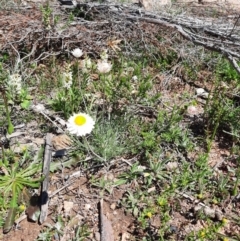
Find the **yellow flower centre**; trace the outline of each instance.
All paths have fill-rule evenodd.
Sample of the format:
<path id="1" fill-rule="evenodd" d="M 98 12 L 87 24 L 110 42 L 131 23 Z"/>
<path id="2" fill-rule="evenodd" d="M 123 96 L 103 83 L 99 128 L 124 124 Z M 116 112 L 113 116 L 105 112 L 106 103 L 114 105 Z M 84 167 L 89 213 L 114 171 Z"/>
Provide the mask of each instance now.
<path id="1" fill-rule="evenodd" d="M 26 206 L 22 204 L 22 205 L 19 206 L 19 211 L 24 211 L 26 208 Z"/>
<path id="2" fill-rule="evenodd" d="M 150 218 L 152 217 L 152 213 L 151 212 L 147 212 L 146 215 L 149 219 Z"/>
<path id="3" fill-rule="evenodd" d="M 74 122 L 76 125 L 81 126 L 85 124 L 87 120 L 86 119 L 84 116 L 79 115 L 75 117 Z"/>

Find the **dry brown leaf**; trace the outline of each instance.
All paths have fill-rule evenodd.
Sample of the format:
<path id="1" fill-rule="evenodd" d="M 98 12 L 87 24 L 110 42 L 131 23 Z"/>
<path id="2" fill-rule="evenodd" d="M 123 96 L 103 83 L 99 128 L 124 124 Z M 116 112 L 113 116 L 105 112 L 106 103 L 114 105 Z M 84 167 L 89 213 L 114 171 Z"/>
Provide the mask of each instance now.
<path id="1" fill-rule="evenodd" d="M 65 134 L 61 134 L 63 135 L 54 136 L 52 139 L 52 143 L 55 150 L 60 150 L 65 149 L 70 147 L 72 143 L 71 139 Z"/>
<path id="2" fill-rule="evenodd" d="M 107 45 L 111 48 L 116 52 L 116 50 L 121 51 L 121 48 L 117 45 L 120 44 L 122 40 L 120 39 L 116 39 L 118 40 L 109 40 L 107 43 Z"/>
<path id="3" fill-rule="evenodd" d="M 98 80 L 99 79 L 99 75 L 97 74 L 91 74 L 90 76 L 92 80 Z"/>

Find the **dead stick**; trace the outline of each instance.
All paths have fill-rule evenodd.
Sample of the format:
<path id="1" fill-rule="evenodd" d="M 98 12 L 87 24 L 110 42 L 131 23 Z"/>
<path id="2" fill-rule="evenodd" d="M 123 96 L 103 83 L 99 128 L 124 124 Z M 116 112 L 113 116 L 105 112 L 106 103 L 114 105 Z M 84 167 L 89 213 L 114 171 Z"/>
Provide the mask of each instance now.
<path id="1" fill-rule="evenodd" d="M 42 184 L 41 193 L 40 198 L 41 196 L 41 213 L 39 219 L 39 223 L 41 224 L 46 220 L 48 212 L 48 204 L 49 200 L 48 193 L 49 175 L 51 159 L 52 155 L 52 134 L 48 133 L 46 136 L 45 147 L 44 159 L 43 168 L 43 174 L 45 177 L 45 178 Z"/>

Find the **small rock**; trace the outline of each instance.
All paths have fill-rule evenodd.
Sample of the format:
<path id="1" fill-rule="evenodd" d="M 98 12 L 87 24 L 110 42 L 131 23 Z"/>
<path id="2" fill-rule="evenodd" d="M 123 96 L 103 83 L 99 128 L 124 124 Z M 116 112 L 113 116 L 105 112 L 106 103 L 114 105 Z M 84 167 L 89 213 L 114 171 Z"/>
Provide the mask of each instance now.
<path id="1" fill-rule="evenodd" d="M 107 173 L 109 174 L 105 175 L 105 180 L 112 181 L 113 181 L 115 177 L 114 176 L 112 173 Z"/>
<path id="2" fill-rule="evenodd" d="M 73 207 L 74 203 L 70 201 L 64 201 L 63 207 L 64 205 L 64 210 L 65 216 L 68 216 L 70 213 Z"/>
<path id="3" fill-rule="evenodd" d="M 36 112 L 40 113 L 45 111 L 45 106 L 42 104 L 38 104 L 36 105 L 32 105 L 31 108 Z"/>
<path id="4" fill-rule="evenodd" d="M 113 211 L 114 210 L 116 209 L 116 203 L 112 203 L 110 207 Z"/>
<path id="5" fill-rule="evenodd" d="M 24 127 L 26 126 L 23 122 L 23 124 L 21 124 L 14 126 L 15 131 L 17 129 L 25 128 Z"/>
<path id="6" fill-rule="evenodd" d="M 197 95 L 201 95 L 206 91 L 202 88 L 196 88 L 196 93 Z"/>
<path id="7" fill-rule="evenodd" d="M 143 172 L 146 168 L 147 167 L 139 165 L 137 168 L 137 169 L 139 172 Z"/>
<path id="8" fill-rule="evenodd" d="M 176 162 L 168 162 L 166 165 L 167 170 L 174 170 L 178 168 L 178 163 Z"/>
<path id="9" fill-rule="evenodd" d="M 95 236 L 96 241 L 100 241 L 101 237 L 100 238 L 100 233 L 99 232 L 95 232 L 94 236 Z"/>
<path id="10" fill-rule="evenodd" d="M 125 241 L 129 239 L 130 238 L 130 234 L 129 233 L 125 233 L 125 231 L 122 235 L 121 241 Z"/>
<path id="11" fill-rule="evenodd" d="M 205 215 L 211 218 L 215 218 L 215 214 L 216 214 L 215 210 L 208 207 L 205 207 L 203 210 Z"/>
<path id="12" fill-rule="evenodd" d="M 187 107 L 187 114 L 188 114 L 192 116 L 193 115 L 197 115 L 198 113 L 197 107 L 195 106 L 191 106 L 193 105 Z"/>
<path id="13" fill-rule="evenodd" d="M 149 193 L 154 192 L 156 189 L 156 187 L 154 186 L 150 188 L 146 191 Z"/>
<path id="14" fill-rule="evenodd" d="M 205 92 L 201 95 L 201 96 L 205 98 L 208 98 L 209 97 L 209 93 Z"/>
<path id="15" fill-rule="evenodd" d="M 222 221 L 223 219 L 223 214 L 220 210 L 216 210 L 215 212 L 215 216 L 218 221 Z"/>
<path id="16" fill-rule="evenodd" d="M 85 204 L 85 210 L 90 210 L 91 209 L 91 205 L 89 204 Z"/>
<path id="17" fill-rule="evenodd" d="M 203 208 L 201 205 L 198 205 L 194 207 L 194 212 L 195 214 L 200 212 Z"/>
<path id="18" fill-rule="evenodd" d="M 208 93 L 202 88 L 196 88 L 196 92 L 197 96 L 201 96 L 207 98 L 208 98 L 209 94 L 210 93 Z"/>

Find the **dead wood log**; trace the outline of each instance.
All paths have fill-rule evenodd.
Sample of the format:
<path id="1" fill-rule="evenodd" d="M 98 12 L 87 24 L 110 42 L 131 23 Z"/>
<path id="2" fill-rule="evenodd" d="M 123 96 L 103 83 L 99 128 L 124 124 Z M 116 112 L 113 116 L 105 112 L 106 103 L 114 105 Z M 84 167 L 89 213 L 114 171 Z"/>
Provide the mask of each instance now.
<path id="1" fill-rule="evenodd" d="M 142 22 L 160 25 L 176 30 L 186 39 L 196 45 L 199 45 L 211 51 L 220 53 L 228 59 L 239 74 L 240 74 L 240 67 L 238 63 L 240 60 L 240 26 L 238 23 L 240 16 L 235 16 L 235 20 L 224 17 L 215 19 L 213 18 L 205 19 L 195 18 L 183 15 L 175 16 L 165 13 L 154 14 L 150 12 L 144 11 L 138 8 L 121 5 L 107 5 L 87 3 L 83 4 L 77 4 L 76 8 L 81 9 L 86 14 L 90 14 L 93 19 L 95 14 L 97 18 L 106 21 L 111 15 L 111 23 L 120 24 L 127 21 L 138 22 Z"/>

